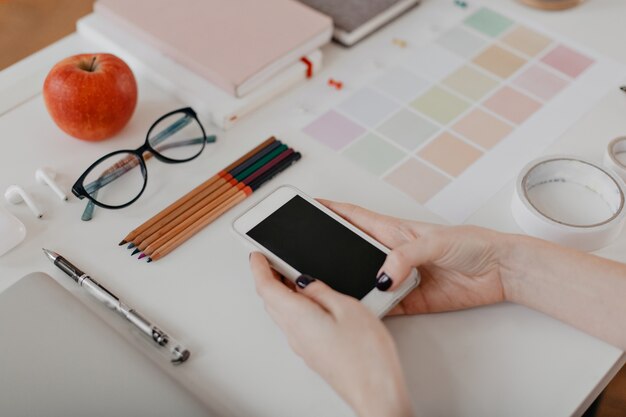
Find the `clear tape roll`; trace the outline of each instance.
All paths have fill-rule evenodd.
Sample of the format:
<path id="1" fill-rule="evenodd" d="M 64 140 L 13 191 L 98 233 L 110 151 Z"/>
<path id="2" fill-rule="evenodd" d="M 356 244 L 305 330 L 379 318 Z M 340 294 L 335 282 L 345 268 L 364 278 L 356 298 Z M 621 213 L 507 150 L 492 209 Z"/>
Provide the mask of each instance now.
<path id="1" fill-rule="evenodd" d="M 626 164 L 619 159 L 616 155 L 622 154 L 626 154 L 626 137 L 619 137 L 614 139 L 608 144 L 604 157 L 604 165 L 608 168 L 612 170 L 620 176 L 622 180 L 626 181 Z"/>
<path id="2" fill-rule="evenodd" d="M 512 201 L 512 213 L 520 228 L 530 235 L 584 251 L 592 251 L 606 246 L 615 240 L 622 230 L 626 219 L 624 181 L 612 172 L 588 161 L 574 157 L 558 155 L 536 159 L 525 166 L 517 178 L 515 191 Z M 606 207 L 601 203 L 602 210 L 594 213 L 589 212 L 589 207 L 574 202 L 566 207 L 582 216 L 574 222 L 570 219 L 560 218 L 556 209 L 546 210 L 549 205 L 540 198 L 559 200 L 558 190 L 568 187 L 572 187 L 593 195 L 605 203 Z M 549 186 L 549 193 L 538 193 L 538 187 Z"/>

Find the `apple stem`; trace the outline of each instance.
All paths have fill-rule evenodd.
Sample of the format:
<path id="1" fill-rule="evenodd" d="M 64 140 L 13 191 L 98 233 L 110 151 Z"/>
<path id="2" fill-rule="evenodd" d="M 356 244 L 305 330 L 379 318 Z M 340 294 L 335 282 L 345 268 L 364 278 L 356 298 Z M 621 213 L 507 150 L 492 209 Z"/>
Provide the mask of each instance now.
<path id="1" fill-rule="evenodd" d="M 89 69 L 89 72 L 93 72 L 94 70 L 94 66 L 96 59 L 95 55 L 92 59 Z"/>

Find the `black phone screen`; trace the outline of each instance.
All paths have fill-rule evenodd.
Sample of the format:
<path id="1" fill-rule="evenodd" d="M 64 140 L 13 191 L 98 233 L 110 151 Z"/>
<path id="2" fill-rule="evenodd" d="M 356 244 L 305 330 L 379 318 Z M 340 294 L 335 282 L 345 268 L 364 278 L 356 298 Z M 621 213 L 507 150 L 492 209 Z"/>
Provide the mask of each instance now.
<path id="1" fill-rule="evenodd" d="M 344 294 L 361 299 L 375 287 L 376 276 L 386 257 L 386 254 L 299 196 L 295 196 L 248 232 L 246 234 L 300 272 L 321 280 L 334 289 Z"/>

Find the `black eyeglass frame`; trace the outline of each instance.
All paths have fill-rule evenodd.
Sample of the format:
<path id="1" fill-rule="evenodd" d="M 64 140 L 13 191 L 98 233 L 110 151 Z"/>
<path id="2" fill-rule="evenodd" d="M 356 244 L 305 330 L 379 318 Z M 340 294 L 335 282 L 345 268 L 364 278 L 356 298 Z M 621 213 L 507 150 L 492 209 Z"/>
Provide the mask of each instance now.
<path id="1" fill-rule="evenodd" d="M 135 150 L 120 150 L 112 152 L 100 158 L 91 165 L 78 179 L 72 187 L 72 193 L 81 200 L 86 198 L 97 206 L 108 209 L 121 209 L 129 206 L 139 199 L 145 190 L 148 180 L 148 175 L 146 163 L 143 154 L 148 151 L 158 160 L 162 162 L 172 164 L 188 162 L 196 158 L 201 154 L 205 147 L 207 142 L 207 137 L 206 132 L 195 111 L 190 107 L 185 107 L 170 112 L 162 116 L 154 122 L 148 130 L 144 144 Z M 115 206 L 102 203 L 93 198 L 86 190 L 84 186 L 84 181 L 91 171 L 103 161 L 115 155 L 122 154 L 133 154 L 138 157 L 139 164 L 144 181 L 141 191 L 130 201 L 124 204 Z M 177 113 L 184 113 L 194 119 L 198 124 L 202 132 L 203 138 L 201 149 L 193 156 L 182 160 L 172 159 L 162 155 L 150 145 L 150 136 L 153 130 L 160 122 Z"/>

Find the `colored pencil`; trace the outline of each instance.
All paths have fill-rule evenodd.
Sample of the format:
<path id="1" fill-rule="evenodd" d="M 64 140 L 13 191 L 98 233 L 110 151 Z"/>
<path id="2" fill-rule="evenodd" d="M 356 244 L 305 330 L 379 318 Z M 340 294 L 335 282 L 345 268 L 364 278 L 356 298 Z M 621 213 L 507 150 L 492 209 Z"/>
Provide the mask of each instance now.
<path id="1" fill-rule="evenodd" d="M 272 146 L 273 150 L 255 162 L 237 176 L 232 179 L 231 174 L 218 181 L 212 186 L 189 201 L 178 209 L 171 213 L 136 237 L 132 241 L 138 249 L 131 254 L 134 255 L 140 251 L 144 251 L 148 246 L 165 235 L 199 211 L 206 211 L 206 207 L 210 206 L 213 201 L 229 190 L 234 187 L 240 182 L 287 150 L 287 145 L 281 144 L 277 147 Z M 227 182 L 225 179 L 229 177 L 231 177 Z"/>
<path id="2" fill-rule="evenodd" d="M 187 217 L 208 203 L 207 199 L 213 198 L 231 187 L 233 180 L 232 174 L 239 171 L 240 166 L 249 166 L 249 161 L 258 161 L 259 157 L 267 156 L 269 151 L 276 150 L 282 146 L 287 147 L 279 141 L 274 141 L 263 148 L 249 158 L 225 173 L 226 169 L 222 171 L 221 178 L 218 179 L 211 185 L 162 218 L 158 222 L 147 228 L 131 240 L 132 247 L 139 246 L 140 242 L 144 242 L 152 236 L 156 232 L 165 228 L 172 228 L 181 222 Z M 154 238 L 139 248 L 143 250 Z M 138 253 L 138 251 L 134 251 L 132 255 Z M 226 168 L 230 168 L 232 165 Z"/>
<path id="3" fill-rule="evenodd" d="M 286 149 L 277 156 L 259 168 L 253 171 L 246 178 L 241 180 L 241 182 L 233 183 L 229 189 L 212 199 L 205 202 L 202 208 L 188 215 L 183 220 L 178 222 L 172 227 L 173 222 L 168 225 L 154 234 L 149 238 L 139 244 L 138 248 L 143 252 L 142 255 L 149 256 L 158 248 L 204 216 L 214 210 L 239 191 L 267 173 L 284 160 L 288 158 L 294 153 L 293 149 Z"/>
<path id="4" fill-rule="evenodd" d="M 191 224 L 181 232 L 172 237 L 153 252 L 148 258 L 148 262 L 155 261 L 164 257 L 194 235 L 203 228 L 214 221 L 224 213 L 245 199 L 269 180 L 301 158 L 300 152 L 292 152 L 285 158 L 271 167 L 262 174 L 258 175 L 256 179 L 239 190 L 214 209 Z"/>
<path id="5" fill-rule="evenodd" d="M 131 242 L 135 237 L 162 220 L 192 199 L 198 194 L 206 190 L 221 179 L 223 179 L 229 176 L 229 172 L 243 163 L 276 141 L 276 137 L 270 137 L 219 172 L 186 194 L 178 200 L 132 231 L 120 242 L 120 246 Z"/>

